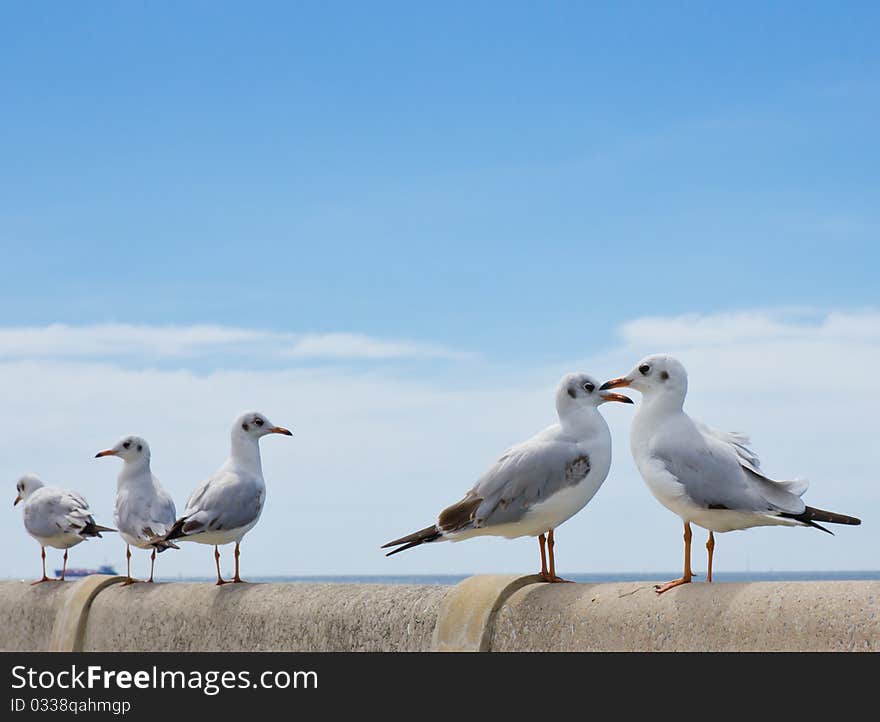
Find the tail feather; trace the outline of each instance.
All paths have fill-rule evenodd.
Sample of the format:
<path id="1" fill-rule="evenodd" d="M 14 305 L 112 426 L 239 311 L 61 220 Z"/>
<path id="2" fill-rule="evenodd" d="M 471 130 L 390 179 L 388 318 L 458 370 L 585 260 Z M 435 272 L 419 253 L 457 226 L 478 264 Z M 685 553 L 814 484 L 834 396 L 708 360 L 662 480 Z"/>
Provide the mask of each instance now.
<path id="1" fill-rule="evenodd" d="M 166 534 L 161 537 L 161 540 L 170 544 L 173 540 L 184 537 L 183 526 L 187 520 L 187 517 L 182 517 L 173 524 Z M 171 544 L 172 547 L 177 548 L 176 545 Z"/>
<path id="2" fill-rule="evenodd" d="M 422 544 L 434 541 L 442 537 L 442 533 L 437 529 L 436 524 L 420 530 L 406 536 L 384 544 L 381 548 L 398 547 L 385 555 L 390 556 Z"/>
<path id="3" fill-rule="evenodd" d="M 861 525 L 861 520 L 854 517 L 807 506 L 803 512 L 799 514 L 784 514 L 781 516 L 794 519 L 801 522 L 806 525 L 816 528 L 833 535 L 834 533 L 815 522 L 822 522 L 849 525 Z"/>
<path id="4" fill-rule="evenodd" d="M 95 537 L 102 538 L 101 532 L 116 532 L 117 530 L 112 528 L 99 525 L 90 519 L 81 530 L 80 535 L 90 537 Z"/>

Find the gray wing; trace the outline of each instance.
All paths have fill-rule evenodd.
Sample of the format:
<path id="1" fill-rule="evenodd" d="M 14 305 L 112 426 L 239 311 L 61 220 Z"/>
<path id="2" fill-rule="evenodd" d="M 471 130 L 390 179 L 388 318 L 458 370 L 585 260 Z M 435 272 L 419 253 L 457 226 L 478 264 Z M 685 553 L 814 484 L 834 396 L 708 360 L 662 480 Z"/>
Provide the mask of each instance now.
<path id="1" fill-rule="evenodd" d="M 757 472 L 760 468 L 760 458 L 749 446 L 751 442 L 748 436 L 740 432 L 726 432 L 715 429 L 697 420 L 693 420 L 699 432 L 706 437 L 711 437 L 729 445 L 736 454 L 744 466 Z"/>
<path id="2" fill-rule="evenodd" d="M 264 490 L 252 480 L 243 479 L 239 474 L 231 471 L 222 471 L 202 482 L 189 499 L 183 518 L 186 520 L 182 527 L 183 534 L 190 535 L 210 531 L 220 531 L 240 528 L 252 523 L 259 515 L 263 505 Z"/>
<path id="3" fill-rule="evenodd" d="M 39 536 L 47 537 L 54 536 L 60 533 L 79 535 L 87 525 L 94 522 L 86 500 L 79 494 L 61 489 L 47 489 L 41 495 L 36 504 L 27 506 L 25 523 L 28 531 Z"/>
<path id="4" fill-rule="evenodd" d="M 139 535 L 147 539 L 152 539 L 163 536 L 169 531 L 176 521 L 176 509 L 173 500 L 154 476 L 153 478 L 155 493 L 151 499 L 148 507 L 144 513 L 144 525 Z"/>
<path id="5" fill-rule="evenodd" d="M 800 514 L 806 507 L 798 492 L 802 482 L 776 482 L 759 473 L 726 441 L 699 431 L 703 444 L 697 439 L 684 439 L 673 434 L 661 436 L 650 451 L 683 486 L 689 498 L 702 507 L 764 513 L 785 513 Z"/>
<path id="6" fill-rule="evenodd" d="M 583 446 L 572 441 L 556 440 L 532 440 L 507 451 L 478 481 L 463 500 L 441 512 L 437 526 L 444 532 L 483 527 L 518 521 L 535 504 L 548 498 L 560 490 L 578 483 L 590 472 L 590 459 Z"/>

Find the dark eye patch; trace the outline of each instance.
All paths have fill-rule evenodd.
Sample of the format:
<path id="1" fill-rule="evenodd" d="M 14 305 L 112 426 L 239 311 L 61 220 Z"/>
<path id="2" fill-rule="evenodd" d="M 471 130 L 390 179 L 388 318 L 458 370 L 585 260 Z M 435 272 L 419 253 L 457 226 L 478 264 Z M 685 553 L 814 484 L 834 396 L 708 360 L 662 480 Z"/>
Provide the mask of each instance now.
<path id="1" fill-rule="evenodd" d="M 242 429 L 247 432 L 248 430 L 249 432 L 249 425 L 245 422 L 243 423 L 242 424 Z"/>
<path id="2" fill-rule="evenodd" d="M 662 381 L 668 380 L 669 376 L 668 372 L 664 370 L 664 371 L 661 372 L 660 377 Z"/>
<path id="3" fill-rule="evenodd" d="M 127 441 L 123 443 L 123 447 L 126 449 L 130 448 L 131 444 L 131 442 Z"/>
<path id="4" fill-rule="evenodd" d="M 641 364 L 643 365 L 639 366 L 639 370 L 643 375 L 647 375 L 650 371 L 650 365 L 646 364 Z"/>
<path id="5" fill-rule="evenodd" d="M 571 398 L 576 398 L 577 394 L 576 389 L 570 386 L 567 390 L 568 393 Z"/>
<path id="6" fill-rule="evenodd" d="M 138 452 L 142 452 L 143 448 L 141 444 L 138 444 L 137 446 L 137 450 Z"/>

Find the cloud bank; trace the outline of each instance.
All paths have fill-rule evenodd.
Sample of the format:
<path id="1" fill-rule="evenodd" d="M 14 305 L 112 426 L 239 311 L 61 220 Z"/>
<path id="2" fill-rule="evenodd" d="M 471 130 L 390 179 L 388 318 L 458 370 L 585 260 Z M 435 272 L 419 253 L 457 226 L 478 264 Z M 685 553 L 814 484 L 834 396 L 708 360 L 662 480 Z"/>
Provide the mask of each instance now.
<path id="1" fill-rule="evenodd" d="M 546 368 L 498 369 L 439 346 L 343 333 L 300 335 L 207 325 L 165 327 L 113 325 L 0 328 L 0 399 L 4 400 L 0 444 L 0 478 L 11 494 L 0 541 L 10 552 L 0 562 L 0 577 L 30 577 L 39 571 L 39 548 L 23 531 L 19 509 L 10 507 L 15 479 L 27 470 L 86 494 L 100 522 L 111 522 L 118 462 L 91 457 L 129 432 L 144 435 L 152 445 L 154 470 L 181 506 L 196 483 L 222 463 L 228 451 L 229 424 L 239 411 L 253 407 L 294 431 L 293 439 L 269 437 L 262 442 L 269 497 L 263 519 L 242 545 L 245 575 L 530 572 L 536 567 L 537 545 L 533 540 L 473 540 L 460 544 L 437 544 L 386 560 L 377 548 L 385 541 L 428 524 L 443 506 L 458 499 L 502 450 L 554 421 L 553 390 L 561 372 L 577 369 L 608 378 L 627 371 L 644 355 L 662 350 L 678 355 L 690 371 L 689 412 L 716 427 L 749 432 L 770 474 L 780 477 L 806 476 L 812 480 L 807 503 L 863 517 L 864 525 L 831 537 L 804 529 L 758 529 L 718 537 L 717 569 L 868 569 L 877 567 L 880 452 L 876 411 L 880 402 L 880 311 L 757 310 L 723 314 L 631 319 L 619 328 L 618 341 L 603 352 L 579 359 L 561 359 Z M 627 439 L 633 408 L 610 404 L 602 407 L 614 435 L 614 460 L 610 477 L 588 507 L 559 530 L 557 551 L 562 571 L 679 571 L 681 524 L 651 497 L 632 463 Z M 212 573 L 211 549 L 192 544 L 161 556 L 158 573 L 161 578 Z M 79 544 L 71 553 L 71 565 L 121 564 L 125 547 L 117 538 Z M 237 368 L 201 368 L 200 359 L 212 354 L 237 356 Z M 438 358 L 458 360 L 439 377 L 411 370 Z M 254 347 L 276 360 L 271 369 L 252 363 Z M 370 359 L 355 369 L 333 363 L 339 359 Z M 138 555 L 134 569 L 146 571 L 146 555 Z M 407 358 L 407 374 L 391 361 Z"/>

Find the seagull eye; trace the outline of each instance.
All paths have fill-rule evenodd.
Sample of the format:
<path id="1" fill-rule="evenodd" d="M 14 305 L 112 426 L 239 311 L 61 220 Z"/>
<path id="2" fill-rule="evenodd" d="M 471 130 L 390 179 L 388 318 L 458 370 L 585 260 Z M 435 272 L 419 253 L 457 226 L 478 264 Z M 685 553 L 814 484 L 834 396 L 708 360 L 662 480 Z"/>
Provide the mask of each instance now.
<path id="1" fill-rule="evenodd" d="M 642 364 L 639 368 L 639 370 L 642 374 L 646 376 L 650 371 L 650 366 L 647 364 Z"/>
<path id="2" fill-rule="evenodd" d="M 258 417 L 254 419 L 254 422 L 257 426 L 261 426 L 260 427 L 264 425 L 264 420 Z"/>
<path id="3" fill-rule="evenodd" d="M 123 447 L 126 449 L 130 448 L 131 444 L 131 442 L 127 441 L 123 443 Z"/>
<path id="4" fill-rule="evenodd" d="M 587 393 L 591 393 L 594 391 L 595 387 L 594 383 L 589 382 L 585 382 L 582 387 Z"/>

